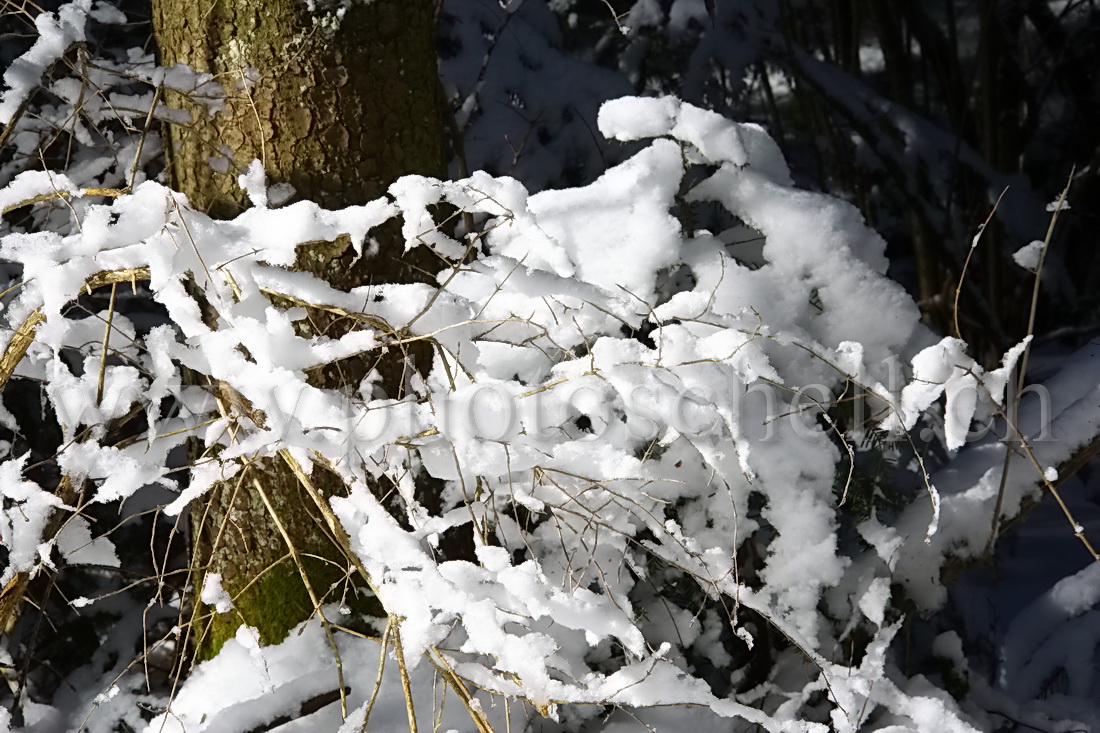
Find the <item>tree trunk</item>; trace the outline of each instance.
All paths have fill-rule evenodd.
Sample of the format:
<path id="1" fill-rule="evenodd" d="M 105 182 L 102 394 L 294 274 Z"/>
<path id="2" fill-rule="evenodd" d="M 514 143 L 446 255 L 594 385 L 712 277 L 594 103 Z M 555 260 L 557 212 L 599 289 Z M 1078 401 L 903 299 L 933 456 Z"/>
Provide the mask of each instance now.
<path id="1" fill-rule="evenodd" d="M 383 195 L 393 179 L 406 174 L 440 175 L 444 168 L 433 10 L 431 0 L 379 0 L 352 3 L 341 13 L 336 2 L 296 0 L 153 0 L 153 19 L 163 65 L 184 64 L 216 76 L 228 94 L 223 110 L 214 115 L 178 93 L 168 95 L 171 105 L 192 111 L 192 124 L 170 126 L 165 136 L 171 183 L 190 198 L 192 205 L 222 219 L 234 216 L 248 205 L 236 179 L 255 158 L 263 163 L 270 183 L 290 183 L 297 199 L 310 199 L 330 209 L 363 203 Z M 303 561 L 314 590 L 328 600 L 339 600 L 340 555 L 327 537 L 315 507 L 284 464 L 264 459 L 244 470 L 242 478 L 217 487 L 192 507 L 193 566 L 197 588 L 206 572 L 217 572 L 234 601 L 237 613 L 211 614 L 193 629 L 200 657 L 213 656 L 243 621 L 258 628 L 263 643 L 276 643 L 315 610 L 286 544 L 263 499 L 269 499 L 299 554 L 319 557 Z M 439 267 L 437 258 L 422 247 L 405 256 L 395 226 L 374 234 L 382 246 L 378 257 L 354 261 L 345 242 L 318 242 L 300 248 L 297 265 L 344 289 L 372 282 L 421 282 Z M 383 373 L 383 386 L 395 397 L 404 363 L 391 358 L 384 364 L 346 363 L 313 375 L 316 386 L 333 388 L 356 383 L 373 366 Z M 301 332 L 341 331 L 342 323 L 313 312 Z M 330 494 L 341 489 L 335 477 L 317 479 L 319 489 Z"/>

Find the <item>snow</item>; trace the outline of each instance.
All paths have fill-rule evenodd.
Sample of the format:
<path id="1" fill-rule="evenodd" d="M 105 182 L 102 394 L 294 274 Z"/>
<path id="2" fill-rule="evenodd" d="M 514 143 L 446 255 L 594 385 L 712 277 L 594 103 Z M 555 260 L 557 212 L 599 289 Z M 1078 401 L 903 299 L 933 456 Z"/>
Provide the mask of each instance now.
<path id="1" fill-rule="evenodd" d="M 57 546 L 63 558 L 70 564 L 99 565 L 118 568 L 121 564 L 114 546 L 106 536 L 93 538 L 88 521 L 81 517 L 72 517 L 65 524 L 57 537 Z"/>
<path id="2" fill-rule="evenodd" d="M 923 609 L 934 609 L 944 602 L 946 591 L 939 582 L 939 569 L 947 561 L 946 548 L 963 558 L 980 556 L 988 539 L 993 509 L 997 498 L 1004 458 L 1004 445 L 995 434 L 988 434 L 967 446 L 956 459 L 931 476 L 942 497 L 940 529 L 930 544 L 918 548 L 912 539 L 928 521 L 928 507 L 915 504 L 908 507 L 896 523 L 897 530 L 905 539 L 898 549 L 894 577 L 905 586 L 912 599 Z M 1100 346 L 1088 345 L 1061 361 L 1061 370 L 1041 384 L 1042 390 L 1023 400 L 1017 422 L 1040 466 L 1060 465 L 1071 458 L 1082 446 L 1087 429 L 1096 419 L 1096 396 L 1100 391 L 1094 362 L 1100 353 Z M 1014 456 L 1009 467 L 1001 509 L 1003 516 L 1015 516 L 1025 502 L 1039 498 L 1042 476 L 1026 456 Z"/>
<path id="3" fill-rule="evenodd" d="M 1016 264 L 1025 269 L 1032 271 L 1037 271 L 1042 258 L 1044 247 L 1044 242 L 1036 239 L 1013 253 L 1012 258 Z"/>
<path id="4" fill-rule="evenodd" d="M 1001 367 L 987 374 L 965 352 L 966 344 L 959 339 L 948 337 L 923 350 L 912 359 L 913 381 L 902 390 L 900 410 L 885 423 L 889 426 L 900 426 L 907 430 L 914 426 L 919 416 L 941 397 L 945 396 L 946 443 L 949 450 L 958 450 L 967 442 L 971 425 L 981 400 L 1002 404 L 1009 376 L 1030 340 L 1025 340 L 1004 355 Z"/>
<path id="5" fill-rule="evenodd" d="M 53 543 L 42 535 L 54 510 L 63 506 L 59 499 L 21 476 L 29 455 L 17 458 L 7 460 L 0 464 L 0 494 L 3 498 L 5 507 L 0 512 L 0 541 L 8 552 L 8 563 L 0 578 L 0 586 L 6 585 L 17 573 L 33 571 L 39 562 L 51 564 L 49 553 Z"/>
<path id="6" fill-rule="evenodd" d="M 281 645 L 263 648 L 271 685 L 266 692 L 254 674 L 249 649 L 237 639 L 230 640 L 215 659 L 198 665 L 168 711 L 146 723 L 146 733 L 250 730 L 278 719 L 296 717 L 300 704 L 338 688 L 333 656 L 314 653 L 327 642 L 316 619 L 290 635 Z M 348 698 L 348 719 L 341 722 L 339 697 L 305 720 L 306 728 L 290 722 L 280 727 L 286 730 L 338 730 L 359 731 L 378 671 L 379 649 L 377 641 L 343 636 L 340 649 Z M 440 701 L 434 668 L 426 664 L 411 670 L 411 684 L 418 720 L 423 729 L 439 714 L 442 730 L 470 730 L 471 720 L 462 705 L 448 692 L 446 701 Z M 370 716 L 369 730 L 407 730 L 408 722 L 397 665 L 391 655 L 386 662 L 379 696 Z M 496 730 L 505 730 L 504 707 L 485 695 L 475 698 Z M 226 680 L 235 680 L 234 685 L 226 685 Z"/>
<path id="7" fill-rule="evenodd" d="M 260 208 L 268 208 L 268 196 L 266 182 L 266 175 L 261 161 L 253 160 L 250 164 L 248 170 L 238 177 L 238 185 L 245 191 L 253 205 Z"/>
<path id="8" fill-rule="evenodd" d="M 848 205 L 794 188 L 776 147 L 760 129 L 667 98 L 610 102 L 601 129 L 624 140 L 652 134 L 660 138 L 586 187 L 529 194 L 516 180 L 478 174 L 456 183 L 408 176 L 390 187 L 391 200 L 329 213 L 308 202 L 268 209 L 264 168 L 255 161 L 239 179 L 255 206 L 230 222 L 211 220 L 159 185 L 147 182 L 109 204 L 88 207 L 82 231 L 47 246 L 9 235 L 2 249 L 52 288 L 30 285 L 18 295 L 18 310 L 43 309 L 43 364 L 49 396 L 69 437 L 83 424 L 102 424 L 138 406 L 155 417 L 158 399 L 181 388 L 180 368 L 194 369 L 230 385 L 264 421 L 239 422 L 231 442 L 223 420 L 206 427 L 207 442 L 221 443 L 219 462 L 195 468 L 189 488 L 164 510 L 176 515 L 244 457 L 285 449 L 306 465 L 324 455 L 352 490 L 331 503 L 388 612 L 397 615 L 410 668 L 443 643 L 474 656 L 455 664 L 460 674 L 484 688 L 546 705 L 553 701 L 694 702 L 780 730 L 770 716 L 708 695 L 672 662 L 661 626 L 641 622 L 630 599 L 634 580 L 602 571 L 638 551 L 627 539 L 647 532 L 641 547 L 766 615 L 814 659 L 833 642 L 818 610 L 823 594 L 845 582 L 851 561 L 838 546 L 833 487 L 839 453 L 822 427 L 800 412 L 830 398 L 838 379 L 860 379 L 896 410 L 897 431 L 906 429 L 946 394 L 948 448 L 961 448 L 975 411 L 982 372 L 954 338 L 912 354 L 912 378 L 895 401 L 883 359 L 922 336 L 913 303 L 884 275 L 883 243 Z M 438 230 L 431 211 L 441 199 L 488 218 L 486 249 L 436 296 L 428 286 L 375 286 L 343 294 L 303 273 L 286 273 L 298 244 L 349 234 L 362 255 L 370 229 L 401 212 L 407 246 L 428 245 L 444 258 L 459 258 L 467 248 Z M 59 349 L 93 340 L 61 312 L 90 274 L 103 267 L 149 267 L 152 290 L 179 329 L 151 331 L 143 369 L 109 365 L 98 393 L 99 354 L 88 346 L 80 377 L 58 358 Z M 362 402 L 308 385 L 306 370 L 340 357 L 383 349 L 402 330 L 438 342 L 437 370 L 416 387 L 427 399 L 420 405 L 364 395 Z M 70 446 L 59 459 L 62 470 L 96 481 L 94 502 L 118 501 L 151 484 L 173 486 L 160 458 L 173 442 L 157 440 L 121 449 L 88 441 Z M 683 170 L 683 145 L 715 172 L 696 186 L 691 197 L 720 204 L 764 236 L 763 265 L 752 269 L 732 258 L 721 241 L 705 232 L 686 239 L 672 214 Z M 272 307 L 262 289 L 368 316 L 364 326 L 337 339 L 299 336 L 293 325 L 304 311 Z M 434 560 L 430 549 L 447 528 L 483 525 L 492 515 L 504 547 L 479 546 L 479 563 Z M 434 516 L 420 504 L 397 443 L 410 438 L 427 471 L 450 484 L 450 510 Z M 255 629 L 243 625 L 223 658 L 245 655 L 259 694 L 273 693 L 281 680 Z M 757 593 L 734 581 L 730 559 L 761 522 L 773 528 Z M 583 651 L 613 640 L 627 655 L 618 669 L 561 680 L 551 668 L 584 670 Z M 880 627 L 892 595 L 887 577 L 864 577 L 854 608 Z M 525 531 L 499 513 L 516 500 L 537 512 L 585 517 L 579 525 L 546 522 Z M 948 709 L 894 692 L 879 701 L 915 719 L 954 721 Z M 389 476 L 408 505 L 406 530 L 366 486 L 381 473 Z M 192 272 L 219 315 L 211 327 L 179 283 Z M 658 287 L 658 274 L 676 266 L 690 269 L 695 284 L 667 298 Z M 863 532 L 889 564 L 897 561 L 898 536 L 868 523 Z M 200 598 L 223 614 L 233 608 L 218 576 L 206 576 Z M 655 325 L 653 348 L 622 335 L 622 325 Z M 667 452 L 660 460 L 642 460 L 639 452 L 657 436 Z M 753 492 L 768 500 L 759 521 L 746 518 Z M 525 562 L 512 559 L 521 547 L 535 553 Z M 562 429 L 584 416 L 585 430 Z"/>
<path id="9" fill-rule="evenodd" d="M 1077 649 L 1093 647 L 1100 639 L 1100 614 L 1090 609 L 1100 603 L 1100 565 L 1093 563 L 1074 575 L 1062 579 L 1020 613 L 1012 623 L 1001 651 L 1000 675 L 996 684 L 1011 695 L 1018 696 L 1032 695 L 1049 675 L 1068 657 L 1073 658 Z M 1088 659 L 1080 658 L 1079 664 L 1089 664 Z"/>
<path id="10" fill-rule="evenodd" d="M 523 259 L 529 267 L 545 267 L 563 277 L 573 276 L 582 281 L 613 291 L 619 288 L 645 301 L 652 300 L 657 273 L 677 261 L 679 252 L 679 224 L 668 211 L 668 204 L 678 191 L 682 157 L 677 145 L 662 141 L 621 165 L 610 170 L 589 186 L 568 191 L 543 192 L 530 197 L 529 204 L 534 226 L 544 234 L 547 252 L 531 247 L 508 227 L 495 231 L 489 240 L 492 250 L 515 259 Z"/>
<path id="11" fill-rule="evenodd" d="M 605 137 L 623 141 L 664 136 L 674 125 L 680 109 L 680 102 L 672 97 L 648 98 L 629 97 L 605 103 L 601 108 L 598 122 L 599 130 Z"/>
<path id="12" fill-rule="evenodd" d="M 100 0 L 97 0 L 87 15 L 100 23 L 107 24 L 122 24 L 127 22 L 127 15 L 114 6 Z"/>
<path id="13" fill-rule="evenodd" d="M 77 188 L 68 177 L 63 174 L 46 171 L 26 171 L 18 175 L 6 186 L 0 192 L 0 211 L 7 211 L 12 207 L 31 200 L 36 197 L 55 193 L 68 192 L 77 192 Z"/>
<path id="14" fill-rule="evenodd" d="M 202 602 L 210 606 L 213 606 L 218 613 L 227 613 L 232 610 L 233 606 L 231 598 L 223 588 L 220 575 L 216 573 L 207 573 L 204 578 L 200 595 Z"/>
<path id="15" fill-rule="evenodd" d="M 178 518 L 218 482 L 233 478 L 258 457 L 294 457 L 308 474 L 324 464 L 347 486 L 329 505 L 401 638 L 417 702 L 435 711 L 434 666 L 441 658 L 479 691 L 471 706 L 501 723 L 496 701 L 522 699 L 568 726 L 602 706 L 677 706 L 678 715 L 719 728 L 733 718 L 772 731 L 854 731 L 869 721 L 885 730 L 977 731 L 984 723 L 932 681 L 897 669 L 891 651 L 905 602 L 933 612 L 946 596 L 939 571 L 955 558 L 976 559 L 984 549 L 995 505 L 1014 517 L 1096 429 L 1097 347 L 1085 349 L 1048 380 L 1051 420 L 1077 443 L 1044 440 L 1043 406 L 1025 400 L 1019 422 L 1039 467 L 1015 454 L 1000 497 L 1005 445 L 973 426 L 997 412 L 1030 339 L 1008 349 L 997 368 L 983 370 L 961 338 L 934 338 L 906 290 L 888 278 L 885 244 L 849 203 L 796 187 L 778 145 L 758 125 L 738 123 L 670 96 L 614 98 L 598 111 L 598 131 L 629 146 L 589 184 L 532 193 L 518 178 L 476 172 L 458 181 L 406 175 L 375 202 L 331 212 L 272 185 L 258 160 L 237 178 L 253 206 L 232 220 L 214 220 L 162 184 L 146 179 L 112 200 L 79 196 L 88 177 L 28 171 L 0 190 L 0 209 L 63 193 L 70 202 L 30 230 L 3 229 L 0 257 L 22 268 L 23 285 L 3 305 L 5 340 L 33 313 L 43 318 L 18 375 L 39 381 L 65 441 L 54 466 L 85 488 L 92 510 L 133 502 L 150 490 L 171 494 L 157 513 Z M 258 629 L 245 623 L 214 659 L 198 665 L 146 730 L 248 730 L 296 715 L 302 702 L 336 688 L 336 661 L 316 617 L 278 645 L 262 646 Z M 1090 568 L 1059 583 L 1015 621 L 1003 652 L 1000 692 L 1036 696 L 1045 676 L 1068 666 L 1084 680 L 1092 654 L 1076 653 L 1069 639 L 1100 639 L 1095 572 Z M 9 554 L 1 584 L 55 562 L 120 567 L 115 548 L 84 516 L 72 516 L 56 538 L 44 535 L 62 500 L 29 479 L 25 454 L 0 462 L 0 536 Z M 292 266 L 300 244 L 347 236 L 359 258 L 380 256 L 371 231 L 399 217 L 406 250 L 426 245 L 439 257 L 436 285 L 371 283 L 346 293 Z M 918 487 L 854 520 L 838 511 L 838 484 L 869 431 L 909 446 L 922 425 L 943 436 L 902 471 Z M 0 111 L 10 114 L 68 45 L 82 39 L 84 14 L 117 21 L 105 6 L 76 2 L 39 17 L 39 42 L 7 71 Z M 137 677 L 122 669 L 107 684 L 100 671 L 58 693 L 57 707 L 25 705 L 42 727 L 92 709 L 103 718 L 145 704 Z M 432 345 L 431 368 L 408 376 L 406 397 L 387 396 L 377 371 L 341 390 L 319 388 L 310 372 L 345 357 L 392 358 L 413 341 Z M 121 314 L 71 308 L 98 272 L 139 269 L 166 323 L 150 329 Z M 361 726 L 379 657 L 378 641 L 340 634 L 335 637 L 350 687 L 346 722 L 331 704 L 306 725 Z M 721 696 L 702 663 L 727 669 L 745 649 L 774 656 L 765 686 Z M 183 68 L 158 69 L 149 60 L 136 78 L 220 101 L 210 78 Z M 391 663 L 370 726 L 389 730 L 404 725 L 403 703 Z M 692 205 L 713 207 L 732 223 L 722 232 L 688 231 L 676 214 Z M 344 335 L 305 335 L 307 306 L 329 310 L 352 324 Z M 217 613 L 237 613 L 219 575 L 204 573 L 198 598 Z M 206 449 L 180 488 L 169 456 L 191 438 Z M 148 419 L 149 433 L 123 444 L 109 440 L 110 426 L 131 415 Z M 450 531 L 473 537 L 473 557 L 445 558 L 439 540 Z M 680 0 L 668 10 L 681 27 L 710 15 L 701 2 Z M 957 665 L 965 662 L 959 636 L 939 634 L 931 652 Z M 640 28 L 664 21 L 660 3 L 637 2 L 629 20 Z M 847 427 L 837 405 L 869 404 L 876 417 Z M 451 206 L 478 228 L 457 234 L 437 220 Z M 1019 265 L 1037 270 L 1043 245 L 1036 241 L 1013 255 Z M 440 506 L 424 501 L 421 470 L 440 483 Z M 71 105 L 84 88 L 61 78 L 52 90 Z M 186 384 L 187 370 L 223 385 L 216 393 Z M 468 729 L 461 704 L 448 705 L 445 725 Z M 850 658 L 856 629 L 870 641 L 861 660 Z M 239 164 L 223 149 L 210 159 L 224 170 Z M 139 108 L 148 95 L 110 98 Z M 471 120 L 478 108 L 476 91 L 463 106 Z M 531 30 L 518 19 L 510 45 Z"/>
<path id="16" fill-rule="evenodd" d="M 85 18 L 91 7 L 91 0 L 76 0 L 59 6 L 57 13 L 39 13 L 34 21 L 38 36 L 31 48 L 12 62 L 3 75 L 3 82 L 7 88 L 0 95 L 0 125 L 6 126 L 11 123 L 21 105 L 32 93 L 49 67 L 59 60 L 71 45 L 85 40 L 84 32 Z"/>

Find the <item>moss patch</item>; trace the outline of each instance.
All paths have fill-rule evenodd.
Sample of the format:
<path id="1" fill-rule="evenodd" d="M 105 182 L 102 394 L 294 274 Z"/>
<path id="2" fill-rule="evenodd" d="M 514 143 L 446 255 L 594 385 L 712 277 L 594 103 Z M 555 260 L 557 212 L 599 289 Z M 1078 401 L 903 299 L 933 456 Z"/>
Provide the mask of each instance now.
<path id="1" fill-rule="evenodd" d="M 201 611 L 206 618 L 196 642 L 196 656 L 201 662 L 213 658 L 228 640 L 234 638 L 239 627 L 244 623 L 259 630 L 261 644 L 266 646 L 280 643 L 301 623 L 313 616 L 314 608 L 297 567 L 291 559 L 287 558 L 268 569 L 242 593 L 227 587 L 227 591 L 234 599 L 234 611 L 218 614 L 212 607 L 203 605 Z M 302 558 L 312 586 L 323 604 L 340 600 L 338 596 L 329 593 L 331 587 L 345 576 L 343 572 L 331 564 L 310 558 Z M 347 604 L 356 615 L 379 615 L 380 604 L 371 594 L 360 589 L 358 593 L 348 592 Z"/>

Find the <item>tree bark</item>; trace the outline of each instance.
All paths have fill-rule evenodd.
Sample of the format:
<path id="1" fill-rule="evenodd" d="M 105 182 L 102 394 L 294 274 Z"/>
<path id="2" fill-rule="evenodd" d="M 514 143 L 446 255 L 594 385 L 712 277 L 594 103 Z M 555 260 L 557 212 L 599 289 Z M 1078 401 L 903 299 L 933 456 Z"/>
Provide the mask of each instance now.
<path id="1" fill-rule="evenodd" d="M 169 103 L 192 112 L 192 123 L 169 125 L 166 134 L 168 172 L 173 185 L 188 196 L 193 206 L 221 219 L 237 215 L 248 203 L 236 180 L 255 158 L 263 163 L 270 183 L 290 183 L 296 199 L 310 199 L 329 209 L 364 203 L 383 195 L 393 179 L 406 174 L 440 175 L 444 168 L 433 10 L 430 0 L 353 1 L 340 13 L 341 4 L 322 0 L 153 0 L 153 23 L 163 65 L 184 64 L 215 75 L 227 92 L 224 107 L 214 115 L 181 94 L 170 93 Z M 217 487 L 191 509 L 196 594 L 206 572 L 216 572 L 235 601 L 235 613 L 207 614 L 194 630 L 199 657 L 212 657 L 243 621 L 258 629 L 263 643 L 276 643 L 315 610 L 281 533 L 263 498 L 269 499 L 300 555 L 310 556 L 303 563 L 316 593 L 334 601 L 347 574 L 314 506 L 287 467 L 277 460 L 260 460 L 247 467 L 242 478 Z M 355 259 L 344 241 L 311 243 L 300 248 L 296 268 L 311 271 L 342 290 L 374 282 L 425 282 L 440 267 L 437 257 L 420 247 L 406 256 L 396 226 L 372 233 L 382 245 L 377 257 Z M 393 357 L 375 365 L 356 360 L 314 374 L 316 386 L 334 388 L 355 383 L 372 368 L 379 368 L 390 396 L 396 396 L 405 362 Z M 349 325 L 313 312 L 300 326 L 303 335 L 346 331 Z M 332 475 L 315 479 L 319 489 L 330 494 L 342 488 Z"/>

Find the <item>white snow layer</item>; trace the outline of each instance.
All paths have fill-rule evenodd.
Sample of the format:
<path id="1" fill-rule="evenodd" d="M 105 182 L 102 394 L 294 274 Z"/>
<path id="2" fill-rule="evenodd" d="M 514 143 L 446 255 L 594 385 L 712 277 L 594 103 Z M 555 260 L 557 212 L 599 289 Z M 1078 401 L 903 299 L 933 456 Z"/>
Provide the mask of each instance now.
<path id="1" fill-rule="evenodd" d="M 409 665 L 422 676 L 426 658 L 441 652 L 460 675 L 488 693 L 523 697 L 551 713 L 557 703 L 691 704 L 774 731 L 824 731 L 824 726 L 787 715 L 816 691 L 828 690 L 835 730 L 856 730 L 854 711 L 881 711 L 900 730 L 973 731 L 951 697 L 904 679 L 889 667 L 891 582 L 927 609 L 943 598 L 938 571 L 949 552 L 974 556 L 989 526 L 1003 445 L 968 442 L 974 416 L 1002 401 L 1009 374 L 1026 343 L 1007 353 L 1000 369 L 983 373 L 958 339 L 935 340 L 920 326 L 918 306 L 886 275 L 885 243 L 847 202 L 795 188 L 778 148 L 765 132 L 668 97 L 609 101 L 599 116 L 600 131 L 618 140 L 659 138 L 585 188 L 529 194 L 516 180 L 479 173 L 458 182 L 407 176 L 392 185 L 391 199 L 329 212 L 310 202 L 271 208 L 262 167 L 254 163 L 240 181 L 255 205 L 232 221 L 214 221 L 159 184 L 145 181 L 110 203 L 83 206 L 80 228 L 3 236 L 0 257 L 23 265 L 24 285 L 4 312 L 6 340 L 36 310 L 45 316 L 22 373 L 42 379 L 68 439 L 138 408 L 157 424 L 148 439 L 117 448 L 100 442 L 102 431 L 63 450 L 58 464 L 68 475 L 88 479 L 95 502 L 124 500 L 151 483 L 179 492 L 167 466 L 167 453 L 195 432 L 219 457 L 198 466 L 167 512 L 174 515 L 256 455 L 289 455 L 308 473 L 320 461 L 343 477 L 350 494 L 331 503 L 389 613 L 397 615 Z M 841 389 L 856 390 L 900 438 L 945 398 L 945 445 L 960 457 L 926 483 L 932 507 L 919 495 L 889 527 L 873 516 L 859 527 L 867 552 L 839 547 L 834 484 L 848 447 L 825 409 Z M 216 659 L 199 666 L 151 730 L 244 730 L 288 713 L 306 696 L 333 688 L 331 658 L 315 622 L 281 646 L 261 648 L 255 630 L 245 626 Z M 670 609 L 667 623 L 634 607 L 648 595 L 647 573 L 677 567 L 706 593 L 754 609 L 791 642 L 776 662 L 803 671 L 771 682 L 785 702 L 771 713 L 714 694 L 685 664 L 684 647 L 721 634 L 722 618 Z M 429 246 L 441 257 L 440 288 L 377 283 L 343 293 L 305 273 L 288 271 L 298 244 L 349 235 L 359 257 L 375 257 L 370 231 L 401 214 L 407 247 Z M 114 348 L 133 348 L 133 366 L 108 365 L 99 391 L 100 347 L 65 310 L 91 275 L 147 267 L 151 292 L 175 326 L 153 330 L 138 348 L 133 328 L 121 321 Z M 51 561 L 42 531 L 58 500 L 22 477 L 25 457 L 0 463 L 0 531 L 12 557 L 2 579 Z M 396 350 L 413 340 L 430 341 L 434 359 L 426 378 L 409 371 L 410 399 L 391 400 L 374 374 L 343 392 L 311 386 L 307 371 L 342 357 Z M 745 225 L 732 232 L 685 234 L 675 216 L 685 161 L 713 171 L 690 191 L 690 201 L 715 203 Z M 1070 425 L 1096 417 L 1096 373 L 1078 370 L 1058 394 L 1057 419 Z M 483 221 L 474 259 L 432 219 L 438 202 L 447 202 Z M 358 325 L 341 338 L 304 337 L 295 326 L 308 303 L 340 313 Z M 833 620 L 868 621 L 876 636 L 859 667 L 845 667 L 847 643 Z M 182 383 L 184 367 L 232 387 L 231 413 L 211 421 L 212 397 Z M 477 562 L 437 560 L 439 537 L 456 526 L 477 537 Z M 76 523 L 62 543 L 73 562 L 115 559 Z M 1020 462 L 1010 476 L 1002 511 L 1012 515 L 1041 479 Z M 30 174 L 0 192 L 0 202 L 20 202 L 69 183 Z M 418 501 L 413 474 L 422 467 L 445 484 L 443 510 L 432 513 Z M 752 589 L 738 577 L 737 556 L 753 533 L 765 563 Z M 345 670 L 369 676 L 374 654 L 343 638 Z M 399 522 L 369 488 L 378 480 L 396 490 L 407 513 Z M 206 576 L 201 598 L 222 613 L 232 609 L 219 577 Z M 1035 444 L 1040 465 L 1057 466 L 1067 455 L 1062 443 Z M 217 316 L 211 323 L 184 284 L 191 277 Z M 171 421 L 160 415 L 160 401 L 171 394 L 181 407 Z M 78 376 L 61 352 L 75 350 L 85 361 Z M 362 706 L 369 684 L 356 682 L 354 706 Z M 268 294 L 280 293 L 292 307 L 275 307 Z M 123 704 L 109 695 L 99 708 Z"/>

